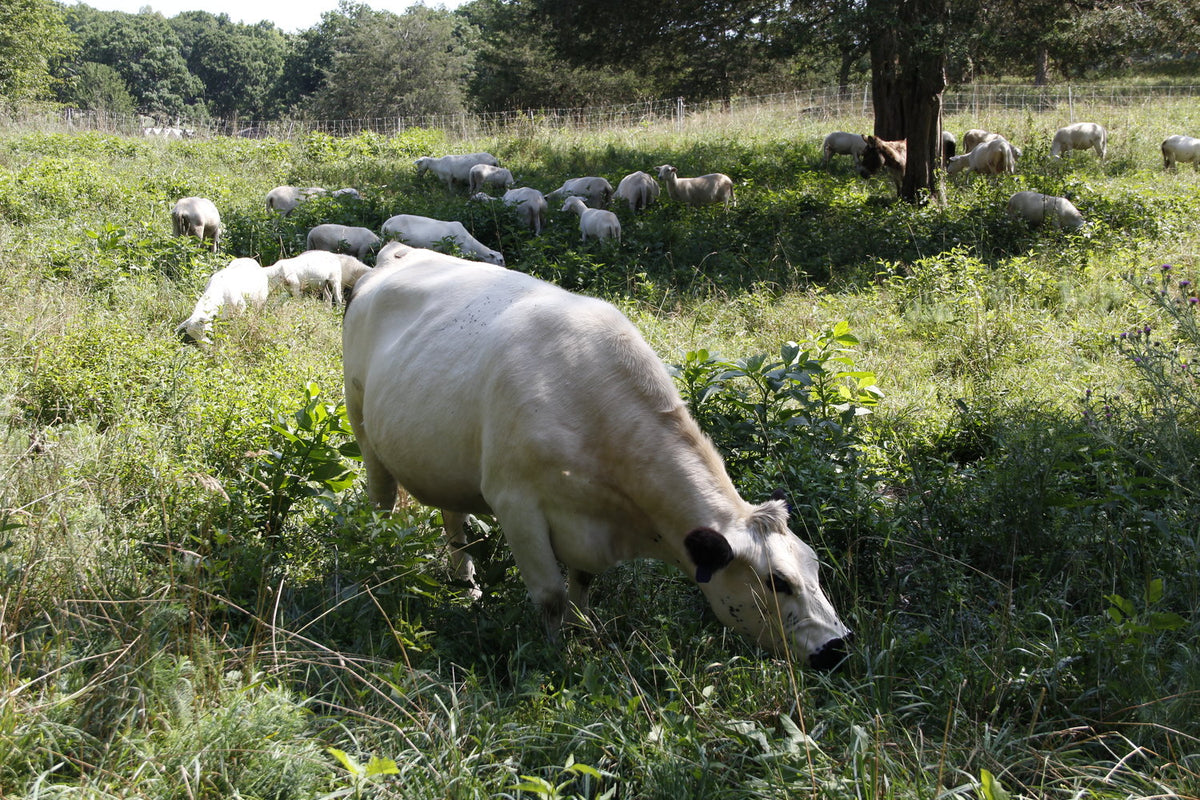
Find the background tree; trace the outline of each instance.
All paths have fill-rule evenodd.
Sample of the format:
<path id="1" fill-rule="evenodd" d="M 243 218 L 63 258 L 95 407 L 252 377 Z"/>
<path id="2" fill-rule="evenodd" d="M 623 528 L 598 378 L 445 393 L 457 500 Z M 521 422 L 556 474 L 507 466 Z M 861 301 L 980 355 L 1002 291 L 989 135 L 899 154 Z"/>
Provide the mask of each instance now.
<path id="1" fill-rule="evenodd" d="M 465 109 L 465 89 L 471 64 L 471 45 L 475 36 L 474 30 L 461 18 L 443 9 L 413 6 L 403 16 L 343 2 L 339 12 L 349 18 L 336 35 L 331 68 L 308 105 L 314 115 L 329 118 L 367 118 L 455 113 Z"/>
<path id="2" fill-rule="evenodd" d="M 166 119 L 196 112 L 203 93 L 203 83 L 189 71 L 182 53 L 182 44 L 172 28 L 160 14 L 149 12 L 130 14 L 119 12 L 102 12 L 83 5 L 66 8 L 67 23 L 80 39 L 79 62 L 90 61 L 110 66 L 119 73 L 133 96 L 140 112 Z"/>
<path id="3" fill-rule="evenodd" d="M 64 22 L 61 7 L 49 0 L 3 0 L 0 4 L 0 96 L 11 101 L 33 100 L 49 98 L 56 83 L 56 72 L 60 64 L 72 54 L 76 46 L 74 38 Z"/>
<path id="4" fill-rule="evenodd" d="M 930 192 L 938 193 L 936 169 L 941 164 L 941 95 L 946 85 L 947 0 L 867 0 L 868 17 L 871 21 L 870 41 L 875 135 L 888 140 L 907 139 L 907 162 L 901 196 L 909 202 L 923 202 Z"/>
<path id="5" fill-rule="evenodd" d="M 108 65 L 91 62 L 84 62 L 75 67 L 72 74 L 63 84 L 58 96 L 59 101 L 76 108 L 94 111 L 102 111 L 112 114 L 130 115 L 136 113 L 136 103 L 118 72 Z"/>
<path id="6" fill-rule="evenodd" d="M 647 76 L 614 63 L 580 65 L 558 56 L 554 32 L 534 0 L 474 0 L 456 12 L 479 32 L 474 64 L 469 83 L 469 95 L 479 111 L 498 111 L 519 109 L 580 107 L 655 96 Z"/>
<path id="7" fill-rule="evenodd" d="M 235 24 L 224 14 L 217 16 L 201 11 L 189 11 L 178 15 L 169 21 L 180 40 L 182 54 L 190 72 L 202 81 L 204 101 L 210 114 L 220 118 L 247 117 L 260 119 L 274 116 L 278 111 L 272 93 L 283 71 L 287 42 L 283 35 L 273 24 L 265 22 L 254 25 Z"/>

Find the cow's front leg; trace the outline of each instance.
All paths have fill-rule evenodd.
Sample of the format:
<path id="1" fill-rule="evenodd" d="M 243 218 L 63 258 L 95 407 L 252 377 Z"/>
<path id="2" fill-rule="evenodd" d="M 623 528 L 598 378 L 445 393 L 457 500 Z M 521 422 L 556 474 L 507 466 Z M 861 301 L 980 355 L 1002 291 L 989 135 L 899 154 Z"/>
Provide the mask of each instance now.
<path id="1" fill-rule="evenodd" d="M 550 641 L 558 643 L 567 603 L 567 588 L 551 543 L 548 521 L 532 499 L 518 496 L 504 496 L 488 500 L 502 526 L 504 534 L 530 596 L 539 609 Z"/>

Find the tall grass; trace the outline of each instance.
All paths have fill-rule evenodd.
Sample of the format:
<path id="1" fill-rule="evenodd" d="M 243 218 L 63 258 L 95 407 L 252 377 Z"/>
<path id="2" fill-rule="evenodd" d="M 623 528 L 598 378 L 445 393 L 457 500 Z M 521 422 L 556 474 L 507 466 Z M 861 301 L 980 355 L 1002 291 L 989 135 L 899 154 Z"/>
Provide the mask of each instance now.
<path id="1" fill-rule="evenodd" d="M 820 165 L 819 140 L 828 129 L 865 129 L 859 117 L 813 125 L 796 119 L 589 134 L 535 130 L 520 138 L 449 143 L 434 132 L 344 140 L 147 142 L 106 136 L 8 133 L 0 142 L 2 423 L 0 433 L 0 796 L 115 798 L 819 797 L 1200 797 L 1200 663 L 1197 659 L 1196 391 L 1194 302 L 1200 175 L 1162 173 L 1157 140 L 1196 128 L 1195 109 L 1166 103 L 1153 109 L 1076 108 L 1113 130 L 1109 159 L 1047 157 L 1059 113 L 949 118 L 948 127 L 1001 130 L 1025 149 L 1018 176 L 950 179 L 945 206 L 895 205 L 890 187 L 860 180 L 847 164 Z M 370 509 L 357 482 L 344 491 L 324 467 L 352 449 L 334 419 L 341 387 L 339 315 L 317 302 L 275 296 L 261 312 L 218 324 L 213 347 L 185 347 L 172 335 L 209 275 L 232 255 L 290 256 L 318 220 L 370 226 L 404 211 L 462 220 L 514 267 L 617 302 L 669 364 L 701 349 L 731 363 L 849 322 L 854 368 L 873 372 L 884 399 L 844 437 L 820 438 L 801 421 L 769 428 L 771 460 L 756 462 L 736 409 L 748 406 L 742 383 L 715 384 L 707 422 L 748 494 L 785 481 L 797 495 L 792 525 L 826 560 L 823 582 L 857 636 L 849 663 L 830 676 L 766 655 L 723 630 L 687 579 L 660 563 L 628 563 L 597 578 L 594 616 L 556 648 L 547 644 L 493 520 L 478 521 L 485 598 L 467 603 L 444 570 L 434 511 L 414 506 L 388 518 Z M 636 216 L 619 207 L 626 236 L 620 247 L 580 245 L 571 217 L 553 210 L 551 227 L 536 240 L 497 204 L 472 204 L 413 174 L 415 156 L 463 148 L 495 151 L 523 183 L 547 190 L 576 174 L 622 175 L 669 161 L 685 175 L 722 170 L 738 181 L 736 209 L 684 209 L 666 202 Z M 1006 196 L 1022 188 L 1070 195 L 1092 224 L 1082 237 L 1028 229 L 1003 215 Z M 170 237 L 167 208 L 185 194 L 212 196 L 227 222 L 223 254 Z M 279 183 L 362 187 L 364 201 L 311 200 L 285 219 L 268 215 L 261 198 Z"/>

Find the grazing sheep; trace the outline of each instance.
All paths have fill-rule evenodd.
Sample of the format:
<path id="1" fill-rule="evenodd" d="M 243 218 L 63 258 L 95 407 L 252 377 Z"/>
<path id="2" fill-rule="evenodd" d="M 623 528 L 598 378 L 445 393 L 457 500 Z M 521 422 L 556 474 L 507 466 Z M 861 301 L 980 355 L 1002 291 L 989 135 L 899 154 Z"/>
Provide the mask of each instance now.
<path id="1" fill-rule="evenodd" d="M 211 343 L 212 321 L 218 317 L 230 317 L 242 312 L 249 304 L 259 308 L 266 300 L 269 292 L 268 278 L 264 269 L 253 258 L 237 258 L 210 277 L 189 318 L 178 325 L 175 331 L 177 335 L 185 336 L 195 342 Z"/>
<path id="2" fill-rule="evenodd" d="M 1024 219 L 1034 225 L 1041 225 L 1048 222 L 1056 229 L 1078 230 L 1086 224 L 1079 210 L 1066 198 L 1042 194 L 1034 191 L 1021 191 L 1013 194 L 1008 203 L 1008 213 L 1014 217 Z"/>
<path id="3" fill-rule="evenodd" d="M 482 191 L 485 185 L 490 185 L 508 189 L 514 182 L 512 172 L 506 168 L 480 163 L 472 166 L 468 174 L 469 194 L 473 195 Z"/>
<path id="4" fill-rule="evenodd" d="M 175 236 L 196 236 L 202 240 L 211 239 L 213 252 L 217 252 L 221 226 L 220 215 L 215 205 L 206 198 L 192 196 L 182 198 L 175 203 L 171 210 L 172 225 Z"/>
<path id="5" fill-rule="evenodd" d="M 445 182 L 449 189 L 453 189 L 456 182 L 469 186 L 471 168 L 477 164 L 484 164 L 492 166 L 499 166 L 499 161 L 494 155 L 484 152 L 467 154 L 456 154 L 437 157 L 424 156 L 416 160 L 417 177 L 421 176 L 428 170 Z"/>
<path id="6" fill-rule="evenodd" d="M 474 194 L 471 199 L 476 201 L 485 202 L 499 200 L 509 207 L 515 208 L 521 221 L 533 231 L 535 235 L 539 235 L 545 226 L 548 213 L 548 204 L 543 194 L 538 190 L 528 187 L 518 187 L 507 191 L 501 198 L 495 198 L 483 192 Z"/>
<path id="7" fill-rule="evenodd" d="M 343 267 L 340 255 L 321 250 L 308 250 L 292 258 L 280 259 L 272 267 L 264 268 L 270 287 L 284 286 L 293 297 L 298 297 L 304 289 L 313 289 L 319 292 L 320 296 L 335 306 L 343 303 L 342 278 Z"/>
<path id="8" fill-rule="evenodd" d="M 1017 156 L 1017 150 L 1001 136 L 978 145 L 966 154 L 951 158 L 947 164 L 947 174 L 951 175 L 967 170 L 982 174 L 990 174 L 1015 173 Z"/>
<path id="9" fill-rule="evenodd" d="M 953 133 L 947 130 L 943 130 L 941 135 L 943 163 L 948 163 L 950 159 L 956 155 L 957 144 L 957 140 Z"/>
<path id="10" fill-rule="evenodd" d="M 827 134 L 823 141 L 823 163 L 828 164 L 834 155 L 850 155 L 856 163 L 860 162 L 862 154 L 866 146 L 865 137 L 859 134 L 850 133 L 841 131 L 837 131 Z"/>
<path id="11" fill-rule="evenodd" d="M 637 171 L 625 176 L 619 183 L 612 199 L 626 199 L 631 211 L 635 212 L 644 209 L 657 200 L 660 194 L 660 188 L 658 182 L 650 175 L 642 171 Z"/>
<path id="12" fill-rule="evenodd" d="M 306 242 L 308 250 L 322 250 L 335 253 L 351 253 L 361 260 L 365 259 L 369 253 L 381 244 L 382 240 L 371 229 L 328 223 L 315 226 L 309 231 Z"/>
<path id="13" fill-rule="evenodd" d="M 676 167 L 669 165 L 661 165 L 655 168 L 660 178 L 665 182 L 668 195 L 675 200 L 689 205 L 698 206 L 723 202 L 727 210 L 731 204 L 736 204 L 733 188 L 733 180 L 723 173 L 713 173 L 693 178 L 678 178 Z"/>
<path id="14" fill-rule="evenodd" d="M 896 189 L 898 198 L 900 195 L 906 166 L 907 140 L 882 140 L 872 134 L 865 137 L 867 145 L 861 160 L 860 174 L 868 179 L 882 169 L 886 170 Z"/>
<path id="15" fill-rule="evenodd" d="M 336 198 L 343 197 L 349 198 L 357 200 L 362 200 L 362 195 L 356 188 L 350 187 L 345 187 L 336 190 L 331 193 L 331 196 Z"/>
<path id="16" fill-rule="evenodd" d="M 1101 159 L 1105 157 L 1107 133 L 1104 127 L 1095 123 L 1080 122 L 1060 128 L 1055 134 L 1052 141 L 1050 155 L 1061 159 L 1063 152 L 1075 149 L 1084 149 L 1093 148 Z"/>
<path id="17" fill-rule="evenodd" d="M 365 275 L 371 271 L 372 267 L 349 254 L 337 254 L 341 267 L 341 282 L 344 298 L 347 305 L 349 304 L 355 285 Z"/>
<path id="18" fill-rule="evenodd" d="M 452 241 L 465 253 L 474 255 L 487 262 L 500 266 L 505 266 L 504 256 L 499 252 L 488 248 L 472 236 L 459 221 L 444 221 L 416 215 L 401 214 L 390 217 L 382 226 L 383 237 L 394 237 L 414 247 L 434 248 L 444 240 L 448 239 Z"/>
<path id="19" fill-rule="evenodd" d="M 300 203 L 312 197 L 326 195 L 326 190 L 320 187 L 277 186 L 266 195 L 266 209 L 284 215 L 288 214 Z"/>
<path id="20" fill-rule="evenodd" d="M 1176 162 L 1186 163 L 1191 162 L 1197 170 L 1200 170 L 1200 139 L 1182 135 L 1172 135 L 1162 142 L 1161 149 L 1164 161 L 1164 169 L 1174 169 Z"/>
<path id="21" fill-rule="evenodd" d="M 971 129 L 966 131 L 962 139 L 963 149 L 963 154 L 967 154 L 980 144 L 998 138 L 1002 138 L 1000 134 L 990 132 L 980 129 Z"/>
<path id="22" fill-rule="evenodd" d="M 547 200 L 555 200 L 561 197 L 577 196 L 583 199 L 588 207 L 599 208 L 606 207 L 613 194 L 613 188 L 607 180 L 601 177 L 593 176 L 568 179 L 558 188 L 544 195 Z"/>
<path id="23" fill-rule="evenodd" d="M 590 239 L 601 240 L 608 238 L 615 238 L 619 243 L 621 236 L 621 228 L 619 220 L 614 213 L 606 210 L 586 207 L 581 197 L 573 196 L 567 198 L 561 210 L 565 212 L 569 211 L 579 215 L 580 221 L 581 239 L 585 242 Z"/>

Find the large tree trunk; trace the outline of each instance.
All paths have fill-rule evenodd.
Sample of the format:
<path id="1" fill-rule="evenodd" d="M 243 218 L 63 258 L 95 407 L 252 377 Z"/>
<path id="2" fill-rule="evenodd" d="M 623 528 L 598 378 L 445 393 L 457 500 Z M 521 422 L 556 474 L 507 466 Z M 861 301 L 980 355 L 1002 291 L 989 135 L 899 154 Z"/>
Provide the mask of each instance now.
<path id="1" fill-rule="evenodd" d="M 878 23 L 870 38 L 876 136 L 890 140 L 907 139 L 907 163 L 900 196 L 908 202 L 923 203 L 931 196 L 941 198 L 936 169 L 941 165 L 941 95 L 946 85 L 944 28 L 947 15 L 947 0 L 867 0 L 870 17 Z"/>

